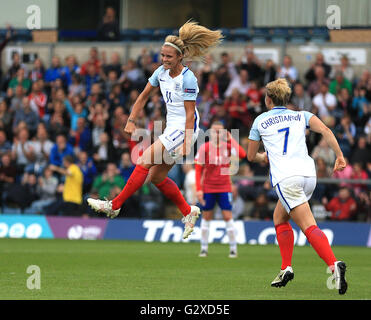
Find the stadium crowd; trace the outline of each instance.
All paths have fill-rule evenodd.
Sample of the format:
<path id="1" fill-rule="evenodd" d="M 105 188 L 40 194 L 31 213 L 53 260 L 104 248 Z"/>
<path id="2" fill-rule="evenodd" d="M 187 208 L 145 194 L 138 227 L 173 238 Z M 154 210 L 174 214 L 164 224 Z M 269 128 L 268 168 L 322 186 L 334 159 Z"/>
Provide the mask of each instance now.
<path id="1" fill-rule="evenodd" d="M 131 152 L 138 142 L 133 140 L 123 130 L 132 106 L 153 72 L 160 64 L 159 53 L 145 48 L 139 56 L 124 63 L 116 52 L 107 58 L 106 51 L 91 47 L 88 61 L 78 61 L 72 53 L 63 61 L 57 56 L 53 56 L 50 67 L 38 58 L 28 68 L 16 52 L 12 58 L 12 65 L 1 73 L 0 118 L 0 199 L 2 212 L 16 209 L 22 212 L 52 215 L 94 215 L 85 204 L 86 196 L 113 198 L 120 192 L 134 168 Z M 260 61 L 249 46 L 242 57 L 235 59 L 226 51 L 221 54 L 220 59 L 210 54 L 205 61 L 189 63 L 199 81 L 200 92 L 197 102 L 201 128 L 207 130 L 214 120 L 219 120 L 229 129 L 239 129 L 241 145 L 247 150 L 247 139 L 251 125 L 256 116 L 265 111 L 264 98 L 264 85 L 279 77 L 286 77 L 291 84 L 293 92 L 289 107 L 298 110 L 307 110 L 317 115 L 332 129 L 349 164 L 343 172 L 333 174 L 332 168 L 336 155 L 317 134 L 308 131 L 307 141 L 309 154 L 315 159 L 318 178 L 359 179 L 371 179 L 371 72 L 367 70 L 357 77 L 346 56 L 342 57 L 340 65 L 332 67 L 325 62 L 322 54 L 318 53 L 312 66 L 300 77 L 291 56 L 284 56 L 282 65 L 276 65 L 272 60 Z M 233 185 L 234 213 L 235 219 L 272 219 L 272 202 L 278 200 L 269 183 L 254 181 L 253 176 L 268 176 L 269 167 L 244 160 L 240 163 L 238 176 Z M 348 220 L 371 221 L 370 184 L 342 182 L 333 184 L 318 183 L 312 200 L 313 204 L 323 205 L 330 220 Z M 124 204 L 124 217 L 153 218 L 164 217 L 168 203 L 154 186 L 147 184 Z M 137 126 L 144 129 L 153 138 L 154 122 L 161 120 L 165 123 L 166 109 L 161 93 L 157 91 L 150 99 L 137 122 Z M 182 188 L 188 202 L 196 204 L 194 166 L 177 164 L 168 174 Z M 247 210 L 246 201 L 253 204 Z"/>

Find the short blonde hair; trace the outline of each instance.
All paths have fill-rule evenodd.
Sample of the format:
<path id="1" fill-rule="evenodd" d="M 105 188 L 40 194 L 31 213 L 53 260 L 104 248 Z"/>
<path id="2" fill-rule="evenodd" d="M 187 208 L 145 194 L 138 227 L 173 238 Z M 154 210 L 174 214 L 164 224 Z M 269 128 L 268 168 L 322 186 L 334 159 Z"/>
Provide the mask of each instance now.
<path id="1" fill-rule="evenodd" d="M 223 36 L 220 30 L 213 31 L 205 27 L 200 25 L 196 22 L 188 21 L 179 29 L 179 36 L 173 35 L 168 35 L 164 41 L 174 44 L 177 48 L 178 47 L 186 59 L 192 59 L 196 60 L 202 58 L 209 52 L 211 48 L 217 46 L 222 40 Z"/>
<path id="2" fill-rule="evenodd" d="M 269 82 L 266 86 L 266 93 L 268 97 L 272 99 L 274 105 L 277 106 L 285 106 L 289 101 L 292 92 L 290 87 L 286 79 L 284 78 L 280 78 L 276 80 L 271 82 Z"/>

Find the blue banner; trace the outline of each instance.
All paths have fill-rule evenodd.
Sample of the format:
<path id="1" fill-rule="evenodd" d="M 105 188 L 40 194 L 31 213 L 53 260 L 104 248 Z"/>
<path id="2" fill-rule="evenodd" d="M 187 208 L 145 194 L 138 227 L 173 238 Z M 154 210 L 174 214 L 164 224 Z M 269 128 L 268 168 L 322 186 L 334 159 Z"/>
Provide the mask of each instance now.
<path id="1" fill-rule="evenodd" d="M 45 217 L 43 216 L 38 216 L 8 215 L 0 215 L 0 238 L 27 238 L 31 239 L 44 238 L 54 238 L 53 234 Z"/>
<path id="2" fill-rule="evenodd" d="M 112 239 L 135 240 L 150 242 L 156 241 L 165 242 L 179 242 L 200 241 L 201 236 L 201 232 L 198 220 L 193 233 L 187 240 L 183 240 L 182 237 L 184 226 L 180 221 L 168 220 L 147 220 L 125 219 L 109 220 L 103 239 Z M 331 245 L 367 246 L 371 247 L 371 223 L 342 222 L 324 222 L 318 224 L 321 229 L 326 235 Z M 240 244 L 277 244 L 275 229 L 272 221 L 235 221 L 235 227 L 237 231 L 237 242 Z M 210 222 L 209 237 L 209 243 L 213 242 L 228 243 L 228 238 L 225 226 L 225 222 L 221 220 L 215 220 Z M 293 228 L 295 240 L 295 245 L 302 246 L 308 244 L 306 237 L 294 223 L 291 223 Z"/>

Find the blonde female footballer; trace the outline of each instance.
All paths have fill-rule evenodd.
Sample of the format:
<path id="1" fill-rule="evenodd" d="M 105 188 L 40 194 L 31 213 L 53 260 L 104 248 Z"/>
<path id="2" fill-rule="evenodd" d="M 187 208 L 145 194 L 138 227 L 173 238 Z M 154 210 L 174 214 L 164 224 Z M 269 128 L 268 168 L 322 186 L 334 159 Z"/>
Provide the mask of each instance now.
<path id="1" fill-rule="evenodd" d="M 273 218 L 278 242 L 282 259 L 281 271 L 271 284 L 275 287 L 285 286 L 294 276 L 291 264 L 294 242 L 293 230 L 289 222 L 290 217 L 299 226 L 313 248 L 333 272 L 339 294 L 344 294 L 347 289 L 347 283 L 345 279 L 346 264 L 336 259 L 326 236 L 318 227 L 312 213 L 308 202 L 316 186 L 316 173 L 314 161 L 308 154 L 305 136 L 306 128 L 321 134 L 335 153 L 337 158 L 334 167 L 334 171 L 343 170 L 346 165 L 342 152 L 333 133 L 323 123 L 318 117 L 307 111 L 292 111 L 285 107 L 291 95 L 291 90 L 285 79 L 278 79 L 267 84 L 266 89 L 265 103 L 268 110 L 256 118 L 252 126 L 249 137 L 248 157 L 249 161 L 262 162 L 269 162 L 271 183 L 279 198 L 275 209 Z M 258 153 L 260 141 L 264 143 L 265 153 Z"/>
<path id="2" fill-rule="evenodd" d="M 178 158 L 189 154 L 192 146 L 196 140 L 199 132 L 199 116 L 195 105 L 195 101 L 199 90 L 196 78 L 192 71 L 183 65 L 183 59 L 190 60 L 200 58 L 207 54 L 209 49 L 221 43 L 222 35 L 220 31 L 212 31 L 194 22 L 187 22 L 179 30 L 179 36 L 171 35 L 167 36 L 161 50 L 162 65 L 151 76 L 144 90 L 139 96 L 133 106 L 124 131 L 132 135 L 136 129 L 136 118 L 145 105 L 152 91 L 159 87 L 167 105 L 166 127 L 162 135 L 149 147 L 145 151 L 138 161 L 134 170 L 120 194 L 111 201 L 107 200 L 97 200 L 89 198 L 88 203 L 94 210 L 105 213 L 109 217 L 113 218 L 117 216 L 123 203 L 144 184 L 147 177 L 161 192 L 175 203 L 184 216 L 182 220 L 185 224 L 183 238 L 186 239 L 191 233 L 200 214 L 200 209 L 196 206 L 190 206 L 185 200 L 175 182 L 168 177 L 168 173 Z M 165 160 L 165 156 L 173 159 L 172 164 Z M 154 161 L 158 158 L 162 161 Z"/>

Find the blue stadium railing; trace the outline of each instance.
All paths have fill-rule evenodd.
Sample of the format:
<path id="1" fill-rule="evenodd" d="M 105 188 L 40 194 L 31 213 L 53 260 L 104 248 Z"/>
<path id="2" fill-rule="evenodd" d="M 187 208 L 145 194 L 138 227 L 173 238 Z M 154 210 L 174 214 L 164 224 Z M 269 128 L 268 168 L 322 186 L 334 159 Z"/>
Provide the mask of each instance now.
<path id="1" fill-rule="evenodd" d="M 275 43 L 291 42 L 300 43 L 307 41 L 316 41 L 321 42 L 329 40 L 329 33 L 327 28 L 318 27 L 308 28 L 303 27 L 297 28 L 270 27 L 268 28 L 236 28 L 232 29 L 224 28 L 220 28 L 224 36 L 225 40 L 239 42 L 251 41 L 256 43 L 269 41 Z M 120 41 L 124 42 L 141 41 L 162 41 L 168 34 L 177 34 L 178 30 L 170 28 L 160 28 L 156 29 L 146 28 L 144 29 L 124 29 L 120 30 Z M 58 37 L 59 41 L 93 41 L 97 39 L 97 30 L 58 30 Z M 32 30 L 24 29 L 16 29 L 13 38 L 14 41 L 27 42 L 32 40 Z M 7 29 L 0 29 L 0 39 L 5 37 Z"/>

